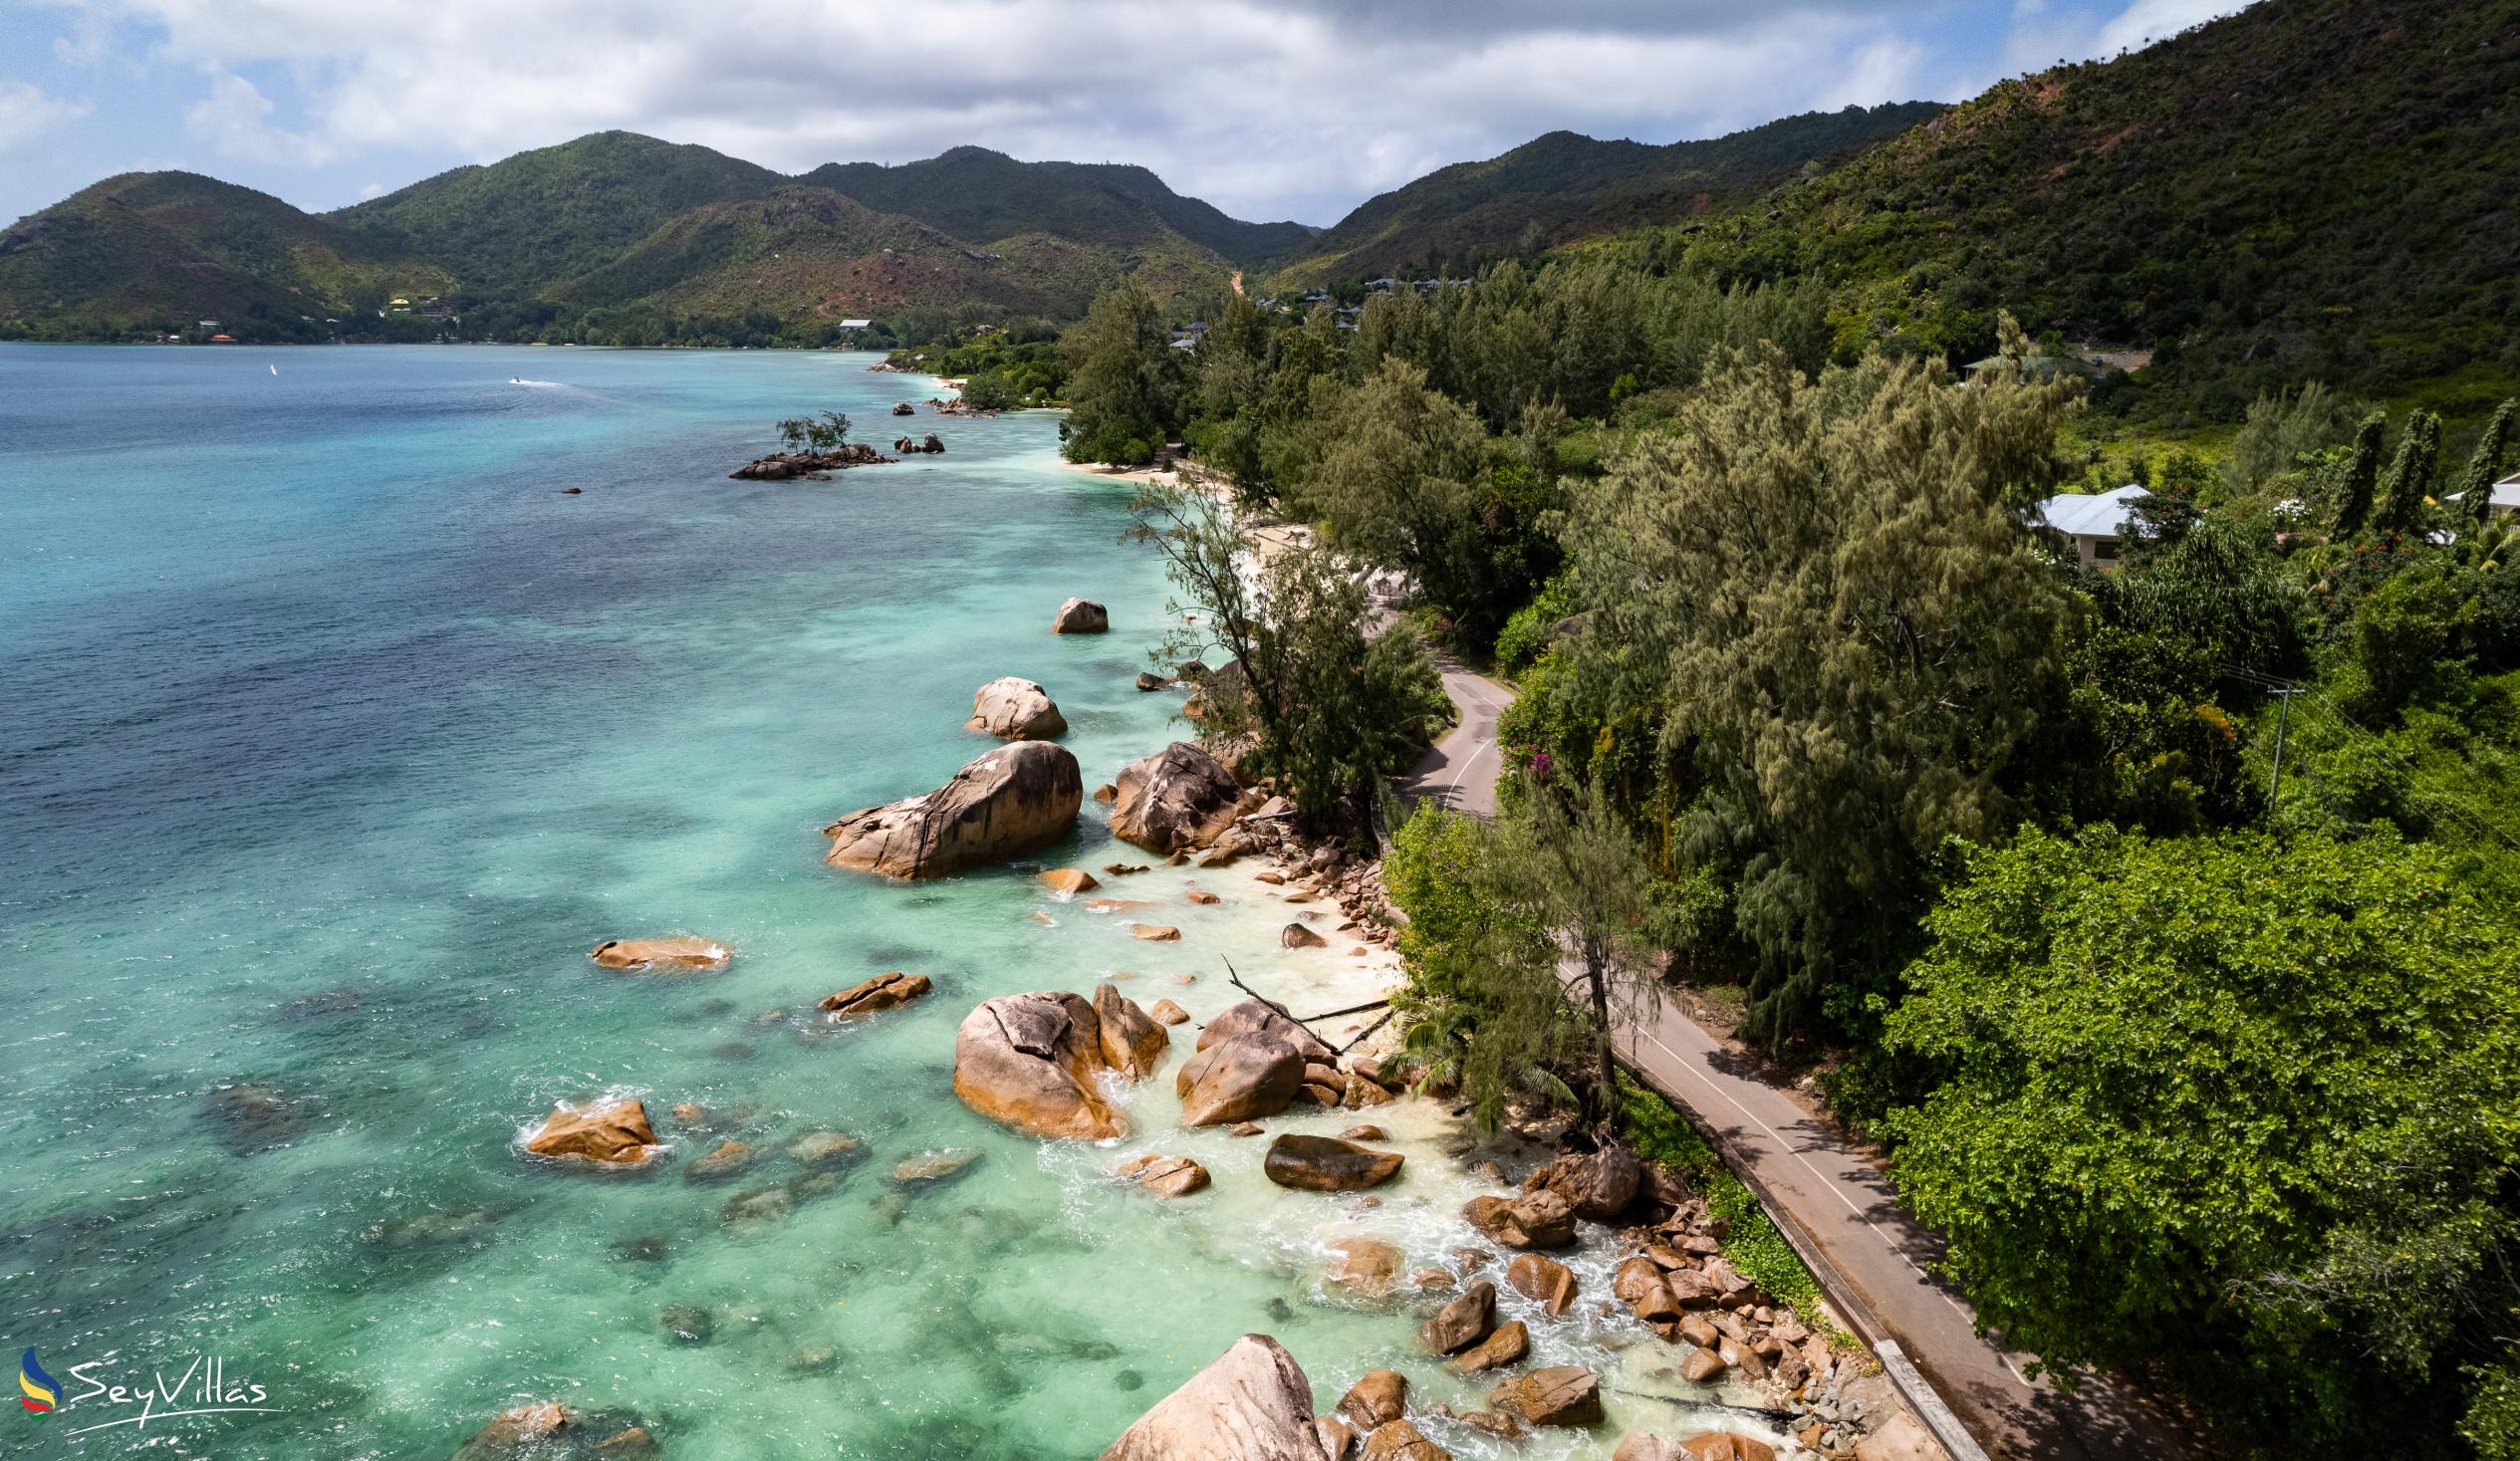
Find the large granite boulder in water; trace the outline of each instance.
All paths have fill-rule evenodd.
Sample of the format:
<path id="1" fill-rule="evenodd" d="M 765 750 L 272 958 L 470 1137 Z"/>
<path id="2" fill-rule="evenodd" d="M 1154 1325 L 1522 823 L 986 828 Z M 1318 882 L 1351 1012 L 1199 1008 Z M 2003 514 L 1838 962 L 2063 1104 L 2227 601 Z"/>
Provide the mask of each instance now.
<path id="1" fill-rule="evenodd" d="M 826 858 L 832 865 L 870 870 L 904 879 L 935 878 L 1039 850 L 1069 836 L 1084 799 L 1077 759 L 1062 747 L 1039 741 L 1019 741 L 991 751 L 967 764 L 939 790 L 848 814 L 824 830 L 834 840 Z"/>
<path id="2" fill-rule="evenodd" d="M 1116 985 L 1106 981 L 1097 986 L 1092 1002 L 1100 1025 L 1099 1039 L 1105 1063 L 1132 1081 L 1141 1080 L 1152 1074 L 1169 1046 L 1169 1034 L 1143 1008 L 1121 994 Z"/>
<path id="3" fill-rule="evenodd" d="M 1092 1003 L 1073 993 L 1039 992 L 993 998 L 974 1009 L 959 1027 L 955 1050 L 954 1091 L 975 1111 L 1037 1136 L 1103 1139 L 1127 1134 L 1126 1120 L 1101 1092 L 1100 1078 L 1114 1068 L 1106 1056 L 1100 1020 Z"/>
<path id="4" fill-rule="evenodd" d="M 1101 1455 L 1100 1461 L 1327 1461 L 1315 1422 L 1309 1380 L 1290 1355 L 1271 1338 L 1254 1335 L 1243 1337 L 1223 1355 L 1145 1413 Z"/>
<path id="5" fill-rule="evenodd" d="M 1208 847 L 1232 827 L 1240 809 L 1241 788 L 1233 775 L 1220 761 L 1195 745 L 1175 741 L 1159 752 L 1133 763 L 1120 771 L 1111 823 L 1113 835 L 1160 853 Z"/>
<path id="6" fill-rule="evenodd" d="M 700 936 L 678 935 L 665 937 L 609 940 L 595 947 L 590 957 L 602 968 L 630 971 L 712 971 L 725 968 L 731 957 L 731 948 L 722 941 Z"/>
<path id="7" fill-rule="evenodd" d="M 1550 1191 L 1561 1197 L 1578 1218 L 1605 1223 L 1618 1221 L 1635 1202 L 1642 1185 L 1641 1165 L 1631 1151 L 1614 1142 L 1588 1154 L 1561 1154 L 1522 1183 L 1524 1192 Z"/>
<path id="8" fill-rule="evenodd" d="M 1399 1171 L 1404 1160 L 1400 1153 L 1378 1150 L 1337 1138 L 1285 1132 L 1274 1139 L 1264 1158 L 1264 1175 L 1278 1186 L 1325 1192 L 1364 1190 L 1387 1180 Z"/>
<path id="9" fill-rule="evenodd" d="M 1251 1033 L 1210 1045 L 1183 1064 L 1176 1077 L 1176 1092 L 1182 1102 L 1181 1123 L 1186 1126 L 1233 1124 L 1275 1114 L 1287 1108 L 1304 1087 L 1305 1057 L 1294 1045 L 1272 1034 Z"/>
<path id="10" fill-rule="evenodd" d="M 1064 735 L 1069 728 L 1059 708 L 1040 684 L 1014 676 L 1004 676 L 983 686 L 974 694 L 973 711 L 966 728 L 985 732 L 1007 740 L 1049 740 Z"/>
<path id="11" fill-rule="evenodd" d="M 1328 1066 L 1337 1064 L 1337 1054 L 1308 1028 L 1277 1007 L 1256 997 L 1235 1004 L 1213 1018 L 1203 1027 L 1195 1048 L 1201 1050 L 1243 1034 L 1268 1034 L 1295 1047 L 1308 1062 Z"/>
<path id="12" fill-rule="evenodd" d="M 1109 630 L 1109 615 L 1105 605 L 1078 597 L 1064 601 L 1054 615 L 1053 633 L 1103 633 Z"/>

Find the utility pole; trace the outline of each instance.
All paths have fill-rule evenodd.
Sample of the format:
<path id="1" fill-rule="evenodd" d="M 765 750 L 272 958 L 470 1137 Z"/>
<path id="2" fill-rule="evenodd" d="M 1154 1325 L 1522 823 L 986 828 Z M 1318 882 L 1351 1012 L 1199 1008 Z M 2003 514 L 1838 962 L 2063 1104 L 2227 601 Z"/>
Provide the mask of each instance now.
<path id="1" fill-rule="evenodd" d="M 2280 698 L 2278 737 L 2274 753 L 2272 781 L 2268 805 L 2270 813 L 2274 810 L 2280 790 L 2284 748 L 2288 723 L 2290 698 L 2299 691 L 2299 686 L 2287 685 L 2276 691 Z"/>

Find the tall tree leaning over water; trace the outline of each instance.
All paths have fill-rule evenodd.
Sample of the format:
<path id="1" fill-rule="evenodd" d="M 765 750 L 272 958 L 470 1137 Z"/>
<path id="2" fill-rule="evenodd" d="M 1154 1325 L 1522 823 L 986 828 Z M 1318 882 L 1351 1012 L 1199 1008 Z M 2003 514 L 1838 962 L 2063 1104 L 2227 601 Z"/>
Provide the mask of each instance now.
<path id="1" fill-rule="evenodd" d="M 1731 873 L 1733 923 L 1757 960 L 1750 983 L 1752 1032 L 1773 1038 L 1886 962 L 1907 937 L 1947 840 L 2000 841 L 2014 821 L 2006 780 L 2057 683 L 2062 640 L 2076 601 L 2023 522 L 2022 510 L 2065 476 L 2055 433 L 2078 399 L 2072 384 L 2036 379 L 2018 365 L 2031 348 L 2007 318 L 2004 352 L 2016 365 L 1984 385 L 1953 389 L 1937 366 L 1875 356 L 1810 379 L 1769 345 L 1731 354 L 1668 430 L 1646 434 L 1574 513 L 1568 537 L 1580 598 L 1592 612 L 1576 665 L 1614 701 L 1660 713 L 1659 755 L 1674 786 L 1666 856 L 1679 874 L 1715 865 Z"/>

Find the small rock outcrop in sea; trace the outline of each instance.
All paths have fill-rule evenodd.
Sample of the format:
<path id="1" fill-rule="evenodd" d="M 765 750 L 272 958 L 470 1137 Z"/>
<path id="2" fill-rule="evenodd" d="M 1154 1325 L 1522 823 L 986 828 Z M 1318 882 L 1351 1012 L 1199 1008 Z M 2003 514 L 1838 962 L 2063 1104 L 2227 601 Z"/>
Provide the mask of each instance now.
<path id="1" fill-rule="evenodd" d="M 973 711 L 965 728 L 984 732 L 1008 740 L 1053 740 L 1065 734 L 1069 728 L 1059 708 L 1040 684 L 1015 676 L 1003 676 L 984 685 L 973 696 Z"/>
<path id="2" fill-rule="evenodd" d="M 1405 1412 L 1407 1380 L 1401 1372 L 1389 1368 L 1368 1371 L 1354 1383 L 1337 1404 L 1336 1411 L 1362 1432 L 1369 1433 L 1401 1417 Z"/>
<path id="3" fill-rule="evenodd" d="M 1325 1246 L 1331 1257 L 1324 1276 L 1333 1285 L 1363 1299 L 1380 1300 L 1389 1297 L 1397 1286 L 1404 1258 L 1399 1248 L 1382 1239 L 1354 1234 L 1329 1241 Z"/>
<path id="4" fill-rule="evenodd" d="M 1482 1280 L 1470 1284 L 1461 1294 L 1444 1304 L 1420 1329 L 1420 1341 L 1428 1352 L 1441 1355 L 1458 1352 L 1486 1338 L 1495 1327 L 1495 1290 L 1492 1283 Z"/>
<path id="5" fill-rule="evenodd" d="M 939 790 L 851 813 L 824 829 L 833 840 L 827 860 L 834 865 L 874 871 L 904 879 L 937 878 L 1044 848 L 1070 835 L 1083 802 L 1083 786 L 1076 758 L 1060 746 L 1040 741 L 1019 741 L 990 751 L 965 766 Z"/>
<path id="6" fill-rule="evenodd" d="M 605 941 L 591 951 L 592 960 L 603 968 L 626 971 L 656 972 L 712 971 L 725 968 L 731 959 L 732 947 L 719 940 L 698 936 L 678 935 L 669 937 Z"/>
<path id="7" fill-rule="evenodd" d="M 456 1451 L 452 1461 L 653 1461 L 663 1453 L 634 1411 L 618 1408 L 584 1412 L 557 1400 L 517 1406 L 498 1413 Z"/>
<path id="8" fill-rule="evenodd" d="M 954 1091 L 972 1110 L 1037 1136 L 1103 1139 L 1127 1134 L 1127 1121 L 1105 1096 L 1101 1077 L 1124 1069 L 1113 1061 L 1095 1004 L 1074 993 L 1038 992 L 993 998 L 974 1009 L 959 1027 L 955 1048 Z M 1115 991 L 1112 998 L 1160 1035 L 1160 1029 Z"/>
<path id="9" fill-rule="evenodd" d="M 1309 1380 L 1291 1356 L 1269 1336 L 1249 1335 L 1138 1418 L 1102 1454 L 1098 1461 L 1326 1461 L 1313 1411 Z"/>
<path id="10" fill-rule="evenodd" d="M 901 1006 L 926 995 L 932 986 L 928 976 L 892 971 L 873 977 L 825 998 L 817 1006 L 836 1020 L 861 1018 Z"/>
<path id="11" fill-rule="evenodd" d="M 789 480 L 863 465 L 887 463 L 892 461 L 866 443 L 848 443 L 828 452 L 788 452 L 774 453 L 749 463 L 729 474 L 732 479 L 755 480 Z"/>
<path id="12" fill-rule="evenodd" d="M 540 1156 L 575 1158 L 616 1167 L 644 1164 L 658 1150 L 658 1140 L 640 1100 L 624 1099 L 582 1109 L 558 1104 L 537 1130 L 523 1140 L 526 1149 Z"/>
<path id="13" fill-rule="evenodd" d="M 1099 1039 L 1106 1064 L 1132 1082 L 1151 1076 L 1170 1045 L 1167 1029 L 1134 1002 L 1123 996 L 1113 982 L 1102 982 L 1097 987 L 1092 1001 L 1099 1027 Z"/>
<path id="14" fill-rule="evenodd" d="M 220 1144 L 235 1155 L 244 1156 L 289 1143 L 301 1133 L 306 1123 L 297 1101 L 268 1086 L 255 1083 L 242 1083 L 213 1090 L 203 1097 L 199 1115 Z"/>
<path id="15" fill-rule="evenodd" d="M 942 454 L 945 449 L 940 437 L 933 433 L 926 433 L 923 438 L 901 437 L 896 440 L 894 449 L 904 454 Z"/>
<path id="16" fill-rule="evenodd" d="M 1556 1193 L 1541 1191 L 1509 1199 L 1492 1196 L 1473 1198 L 1464 1208 L 1464 1217 L 1480 1232 L 1500 1244 L 1519 1249 L 1567 1247 L 1575 1241 L 1576 1231 L 1574 1213 Z"/>
<path id="17" fill-rule="evenodd" d="M 1613 1461 L 1775 1461 L 1776 1452 L 1764 1442 L 1724 1432 L 1707 1432 L 1674 1442 L 1649 1433 L 1636 1432 L 1624 1437 L 1613 1453 Z"/>
<path id="18" fill-rule="evenodd" d="M 1205 750 L 1185 742 L 1173 742 L 1159 752 L 1130 764 L 1119 773 L 1110 827 L 1117 837 L 1162 854 L 1210 847 L 1231 829 L 1241 809 L 1242 790 L 1230 771 Z"/>
<path id="19" fill-rule="evenodd" d="M 890 414 L 897 416 L 909 416 L 915 414 L 915 408 L 910 401 L 898 401 L 890 409 Z"/>
<path id="20" fill-rule="evenodd" d="M 1508 1267 L 1505 1277 L 1506 1285 L 1526 1297 L 1541 1303 L 1550 1318 L 1562 1318 L 1575 1299 L 1579 1288 L 1576 1276 L 1566 1265 L 1537 1253 L 1524 1253 L 1517 1256 Z"/>
<path id="21" fill-rule="evenodd" d="M 1080 598 L 1071 598 L 1064 602 L 1055 613 L 1052 628 L 1054 633 L 1065 634 L 1105 633 L 1109 628 L 1109 615 L 1105 605 Z"/>
<path id="22" fill-rule="evenodd" d="M 1327 947 L 1327 940 L 1308 926 L 1300 922 L 1286 924 L 1281 930 L 1280 941 L 1282 949 L 1292 950 Z"/>
<path id="23" fill-rule="evenodd" d="M 1045 870 L 1036 876 L 1053 894 L 1063 898 L 1071 898 L 1100 887 L 1100 881 L 1081 868 L 1063 867 Z"/>
<path id="24" fill-rule="evenodd" d="M 1264 1159 L 1264 1175 L 1279 1186 L 1322 1192 L 1356 1191 L 1377 1186 L 1397 1174 L 1403 1163 L 1401 1153 L 1378 1150 L 1333 1137 L 1286 1133 L 1273 1139 Z"/>
<path id="25" fill-rule="evenodd" d="M 1210 1176 L 1205 1168 L 1191 1158 L 1147 1153 L 1126 1159 L 1115 1170 L 1115 1174 L 1164 1198 L 1185 1196 L 1204 1189 L 1210 1184 Z"/>
<path id="26" fill-rule="evenodd" d="M 1305 1057 L 1293 1044 L 1270 1033 L 1245 1034 L 1207 1046 L 1182 1065 L 1176 1077 L 1176 1092 L 1182 1102 L 1181 1123 L 1187 1126 L 1234 1124 L 1282 1112 L 1296 1097 L 1304 1085 Z"/>
<path id="27" fill-rule="evenodd" d="M 1604 1417 L 1598 1376 L 1588 1367 L 1572 1365 L 1544 1367 L 1510 1379 L 1490 1393 L 1491 1409 L 1517 1416 L 1535 1426 L 1581 1426 L 1599 1423 Z"/>
<path id="28" fill-rule="evenodd" d="M 1358 1450 L 1359 1461 L 1454 1461 L 1450 1453 L 1427 1438 L 1406 1418 L 1391 1420 L 1365 1437 Z"/>

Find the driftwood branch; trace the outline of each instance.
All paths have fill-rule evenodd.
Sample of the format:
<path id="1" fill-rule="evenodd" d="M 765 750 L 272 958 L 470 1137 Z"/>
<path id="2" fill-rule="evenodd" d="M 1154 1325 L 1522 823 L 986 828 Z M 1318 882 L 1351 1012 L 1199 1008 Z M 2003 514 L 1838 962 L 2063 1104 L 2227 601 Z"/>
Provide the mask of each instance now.
<path id="1" fill-rule="evenodd" d="M 1365 1040 L 1391 1020 L 1397 1011 L 1386 1008 L 1384 1015 L 1344 1045 L 1337 1048 L 1336 1054 L 1343 1055 Z"/>
<path id="2" fill-rule="evenodd" d="M 1383 1009 L 1386 1014 L 1347 1044 L 1333 1048 L 1335 1054 L 1343 1054 L 1392 1018 L 1387 998 L 1308 1017 L 1295 1016 L 1286 1006 L 1263 995 L 1243 982 L 1229 960 L 1225 960 L 1230 984 L 1278 1013 L 1309 1030 L 1314 1022 L 1326 1020 Z"/>

